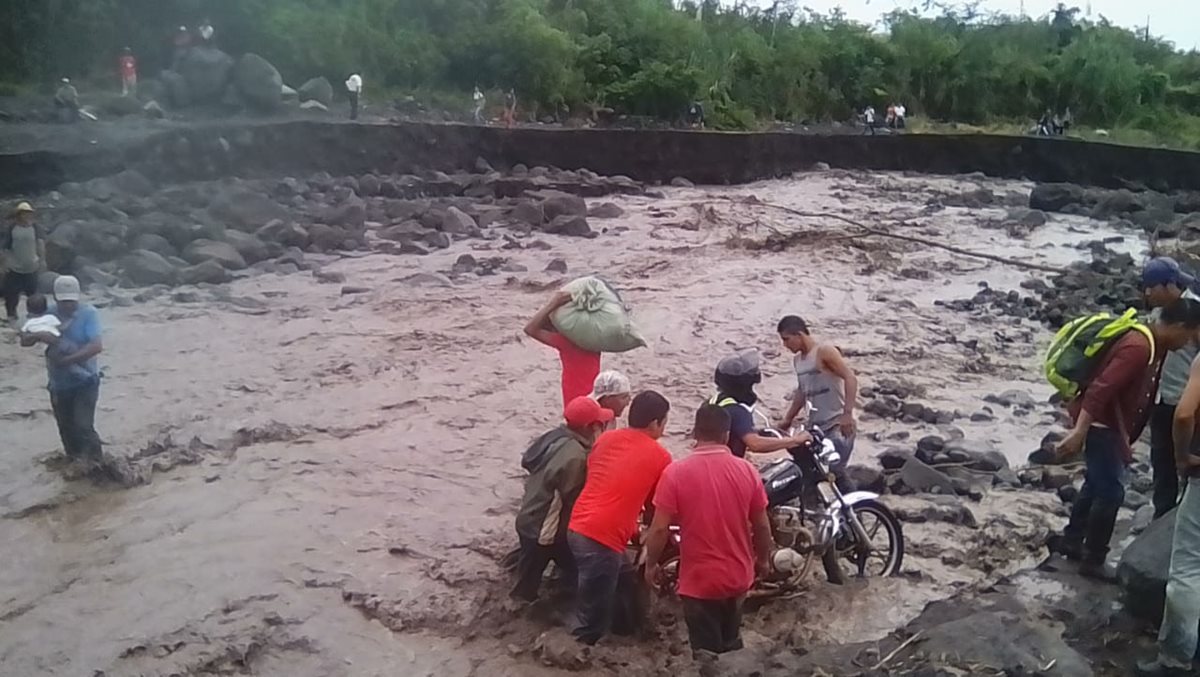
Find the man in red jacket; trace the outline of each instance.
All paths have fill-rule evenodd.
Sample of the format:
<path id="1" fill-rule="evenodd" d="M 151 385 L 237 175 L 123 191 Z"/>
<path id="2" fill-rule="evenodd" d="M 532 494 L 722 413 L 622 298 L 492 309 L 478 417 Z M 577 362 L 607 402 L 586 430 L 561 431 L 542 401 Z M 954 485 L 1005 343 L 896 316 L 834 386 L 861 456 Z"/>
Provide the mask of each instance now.
<path id="1" fill-rule="evenodd" d="M 1131 443 L 1139 438 L 1147 422 L 1149 407 L 1157 390 L 1163 361 L 1168 352 L 1180 349 L 1197 338 L 1200 327 L 1200 303 L 1181 298 L 1163 309 L 1161 314 L 1150 326 L 1153 342 L 1140 331 L 1129 331 L 1110 346 L 1082 393 L 1069 407 L 1075 426 L 1056 448 L 1061 456 L 1073 456 L 1083 452 L 1086 464 L 1085 481 L 1073 506 L 1069 522 L 1064 531 L 1060 549 L 1069 559 L 1082 560 L 1079 571 L 1084 576 L 1112 580 L 1114 575 L 1104 567 L 1118 511 L 1124 501 L 1126 468 L 1133 460 Z"/>

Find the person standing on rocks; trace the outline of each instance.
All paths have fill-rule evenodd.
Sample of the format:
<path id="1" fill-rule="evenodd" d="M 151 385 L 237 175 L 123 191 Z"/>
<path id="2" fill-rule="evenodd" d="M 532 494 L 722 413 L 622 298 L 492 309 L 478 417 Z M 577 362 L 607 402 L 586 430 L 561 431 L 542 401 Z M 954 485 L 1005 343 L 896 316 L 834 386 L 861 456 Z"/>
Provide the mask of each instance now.
<path id="1" fill-rule="evenodd" d="M 361 93 L 363 86 L 363 81 L 361 75 L 355 73 L 350 75 L 345 84 L 348 93 L 350 105 L 350 120 L 357 120 Z"/>
<path id="2" fill-rule="evenodd" d="M 64 123 L 72 123 L 77 122 L 80 116 L 80 108 L 78 92 L 69 79 L 64 77 L 61 81 L 54 98 L 54 104 L 59 116 L 60 121 Z"/>
<path id="3" fill-rule="evenodd" d="M 1142 677 L 1180 677 L 1197 674 L 1191 669 L 1200 637 L 1197 632 L 1200 627 L 1200 457 L 1197 453 L 1196 427 L 1200 420 L 1200 359 L 1190 367 L 1189 377 L 1176 410 L 1174 421 L 1174 446 L 1179 478 L 1185 485 L 1184 494 L 1176 512 L 1171 556 L 1166 589 L 1166 601 L 1158 638 L 1159 652 L 1155 661 L 1137 664 L 1137 674 Z"/>
<path id="4" fill-rule="evenodd" d="M 1111 345 L 1095 368 L 1093 376 L 1069 407 L 1075 426 L 1055 448 L 1061 457 L 1071 457 L 1083 452 L 1086 464 L 1085 481 L 1072 508 L 1069 522 L 1064 530 L 1059 550 L 1069 559 L 1081 561 L 1080 575 L 1112 581 L 1113 575 L 1105 564 L 1118 512 L 1124 501 L 1127 467 L 1133 460 L 1131 443 L 1139 438 L 1146 424 L 1166 353 L 1183 347 L 1195 339 L 1200 328 L 1200 304 L 1187 299 L 1180 299 L 1162 309 L 1161 314 L 1148 326 L 1153 340 L 1140 331 L 1129 330 Z"/>
<path id="5" fill-rule="evenodd" d="M 192 36 L 186 26 L 179 26 L 173 38 L 172 44 L 173 48 L 172 66 L 172 70 L 177 71 L 184 57 L 192 45 Z"/>
<path id="6" fill-rule="evenodd" d="M 103 350 L 98 312 L 93 306 L 81 302 L 80 282 L 73 276 L 60 276 L 54 282 L 54 295 L 57 304 L 49 310 L 59 319 L 61 339 L 78 347 L 75 351 L 47 362 L 51 403 L 66 455 L 72 460 L 99 461 L 102 455 L 102 445 L 94 425 L 100 382 L 100 373 L 97 357 Z M 55 344 L 59 338 L 50 334 L 23 334 L 20 339 L 22 346 L 29 347 L 40 343 Z"/>
<path id="7" fill-rule="evenodd" d="M 856 424 L 854 412 L 858 389 L 858 381 L 855 373 L 847 364 L 838 348 L 831 344 L 818 342 L 810 333 L 807 323 L 800 317 L 792 315 L 783 318 L 779 323 L 777 329 L 784 346 L 794 354 L 793 366 L 799 383 L 791 407 L 779 425 L 784 430 L 791 428 L 799 414 L 808 407 L 808 423 L 816 427 L 833 442 L 841 458 L 837 472 L 846 466 L 853 451 L 856 435 Z"/>
<path id="8" fill-rule="evenodd" d="M 481 125 L 486 123 L 482 113 L 486 105 L 486 100 L 484 95 L 477 84 L 473 91 L 474 113 L 474 123 Z"/>
<path id="9" fill-rule="evenodd" d="M 651 497 L 662 473 L 671 464 L 671 454 L 658 443 L 665 430 L 670 408 L 666 398 L 652 390 L 636 395 L 629 407 L 629 428 L 606 432 L 597 439 L 587 461 L 587 479 L 572 513 L 567 537 L 578 571 L 578 622 L 572 633 L 580 643 L 592 645 L 615 628 L 631 632 L 642 616 L 637 599 L 640 586 L 626 550 L 638 527 L 638 515 Z M 620 624 L 613 623 L 619 608 Z"/>
<path id="10" fill-rule="evenodd" d="M 137 63 L 136 59 L 133 55 L 131 48 L 126 47 L 119 58 L 118 63 L 122 86 L 122 92 L 123 96 L 136 96 L 137 82 Z"/>
<path id="11" fill-rule="evenodd" d="M 609 370 L 600 373 L 594 381 L 591 398 L 595 400 L 604 408 L 612 412 L 614 416 L 613 424 L 625 411 L 632 399 L 632 391 L 631 384 L 628 378 L 620 372 L 613 370 Z"/>
<path id="12" fill-rule="evenodd" d="M 0 244 L 0 251 L 3 255 L 6 273 L 3 281 L 4 301 L 7 319 L 11 322 L 17 321 L 19 301 L 22 295 L 28 298 L 37 293 L 39 274 L 45 267 L 45 244 L 44 239 L 34 219 L 34 210 L 29 202 L 20 202 L 12 214 L 13 223 Z"/>
<path id="13" fill-rule="evenodd" d="M 211 45 L 215 34 L 215 30 L 210 21 L 206 17 L 197 29 L 197 32 L 203 45 L 207 46 Z"/>
<path id="14" fill-rule="evenodd" d="M 563 583 L 573 589 L 575 585 L 575 565 L 567 540 L 567 527 L 575 502 L 584 486 L 587 469 L 587 458 L 594 441 L 614 419 L 614 413 L 591 398 L 579 396 L 566 405 L 564 412 L 565 425 L 559 426 L 537 438 L 522 456 L 522 467 L 528 472 L 521 507 L 516 519 L 516 528 L 520 543 L 518 558 L 518 581 L 511 594 L 516 598 L 531 601 L 536 600 L 546 566 L 553 560 L 563 575 Z"/>
<path id="15" fill-rule="evenodd" d="M 693 430 L 696 444 L 689 457 L 671 464 L 664 471 L 654 497 L 654 518 L 646 539 L 646 580 L 652 587 L 658 583 L 660 562 L 671 524 L 678 524 L 681 531 L 678 590 L 694 658 L 702 664 L 715 662 L 716 655 L 743 648 L 740 632 L 742 602 L 759 574 L 769 574 L 773 541 L 766 511 L 768 501 L 760 474 L 748 461 L 734 457 L 729 450 L 730 418 L 724 408 L 704 403 L 696 413 Z"/>
<path id="16" fill-rule="evenodd" d="M 1153 499 L 1155 520 L 1171 511 L 1178 501 L 1179 485 L 1173 441 L 1173 425 L 1176 409 L 1194 361 L 1200 348 L 1196 343 L 1192 343 L 1168 354 L 1164 363 L 1157 399 L 1151 414 L 1151 455 L 1154 485 Z M 1147 305 L 1154 310 L 1151 317 L 1157 317 L 1163 308 L 1183 297 L 1200 302 L 1200 298 L 1188 289 L 1195 279 L 1183 272 L 1175 260 L 1165 257 L 1151 259 L 1144 268 L 1142 274 L 1142 287 Z"/>
<path id="17" fill-rule="evenodd" d="M 572 296 L 569 292 L 559 291 L 530 319 L 524 329 L 525 334 L 541 343 L 558 351 L 562 367 L 561 382 L 563 402 L 564 406 L 576 397 L 585 396 L 592 392 L 595 380 L 599 374 L 601 358 L 600 353 L 591 352 L 578 347 L 554 328 L 550 318 L 554 312 L 572 301 Z"/>

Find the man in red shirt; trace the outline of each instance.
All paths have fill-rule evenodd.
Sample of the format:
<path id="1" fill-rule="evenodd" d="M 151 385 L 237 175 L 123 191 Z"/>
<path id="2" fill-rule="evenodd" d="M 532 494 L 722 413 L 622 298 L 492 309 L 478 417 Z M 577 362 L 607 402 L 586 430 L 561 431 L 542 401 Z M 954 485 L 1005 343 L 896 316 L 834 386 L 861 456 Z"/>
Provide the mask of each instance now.
<path id="1" fill-rule="evenodd" d="M 572 298 L 571 293 L 560 291 L 555 294 L 547 304 L 533 316 L 524 328 L 526 334 L 537 341 L 555 349 L 559 352 L 562 369 L 562 394 L 564 406 L 575 398 L 589 395 L 592 391 L 594 382 L 600 372 L 600 354 L 584 350 L 575 345 L 553 327 L 550 318 L 555 311 L 571 302 Z"/>
<path id="2" fill-rule="evenodd" d="M 1069 457 L 1083 452 L 1086 466 L 1084 483 L 1075 502 L 1058 548 L 1069 559 L 1082 560 L 1079 571 L 1084 576 L 1110 580 L 1115 576 L 1104 566 L 1119 509 L 1124 504 L 1126 468 L 1133 460 L 1131 443 L 1140 437 L 1149 417 L 1148 411 L 1158 387 L 1163 361 L 1169 352 L 1180 349 L 1196 339 L 1200 321 L 1200 303 L 1186 299 L 1180 299 L 1162 309 L 1161 315 L 1149 326 L 1153 341 L 1139 331 L 1129 331 L 1110 346 L 1097 366 L 1093 377 L 1069 407 L 1075 426 L 1056 448 L 1060 456 Z"/>
<path id="3" fill-rule="evenodd" d="M 768 501 L 760 474 L 748 461 L 733 456 L 728 446 L 731 419 L 725 408 L 715 404 L 703 404 L 697 412 L 694 427 L 695 446 L 690 457 L 669 466 L 663 474 L 654 497 L 655 516 L 647 538 L 646 580 L 654 585 L 671 523 L 678 524 L 681 530 L 679 588 L 690 645 L 697 660 L 710 661 L 718 654 L 741 649 L 740 629 L 742 600 L 755 581 L 756 574 L 769 572 L 772 538 L 766 510 Z"/>
<path id="4" fill-rule="evenodd" d="M 671 462 L 671 456 L 657 441 L 664 433 L 669 411 L 669 402 L 657 392 L 647 391 L 634 397 L 629 410 L 629 428 L 606 432 L 597 439 L 588 458 L 586 483 L 575 504 L 569 525 L 568 542 L 576 562 L 578 581 L 578 625 L 572 632 L 580 642 L 593 645 L 611 629 L 615 599 L 631 597 L 637 584 L 626 549 L 637 528 L 639 515 L 651 496 L 662 472 Z"/>
<path id="5" fill-rule="evenodd" d="M 137 81 L 137 69 L 136 60 L 132 53 L 131 48 L 125 47 L 119 59 L 119 71 L 121 76 L 123 96 L 136 95 Z"/>

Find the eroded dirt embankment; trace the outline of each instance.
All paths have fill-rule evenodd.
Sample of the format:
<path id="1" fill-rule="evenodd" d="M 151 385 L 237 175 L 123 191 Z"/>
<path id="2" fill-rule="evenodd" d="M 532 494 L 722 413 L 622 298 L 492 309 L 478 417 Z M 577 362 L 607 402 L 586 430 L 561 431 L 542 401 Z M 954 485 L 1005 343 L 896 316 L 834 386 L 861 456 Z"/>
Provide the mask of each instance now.
<path id="1" fill-rule="evenodd" d="M 708 184 L 739 183 L 784 175 L 823 162 L 835 167 L 954 174 L 981 172 L 991 176 L 1119 187 L 1146 186 L 1157 190 L 1200 189 L 1200 153 L 1049 138 L 978 135 L 931 135 L 867 136 L 778 133 L 736 133 L 523 127 L 516 129 L 416 122 L 359 124 L 324 121 L 241 121 L 233 123 L 137 123 L 102 123 L 44 130 L 44 135 L 64 135 L 73 141 L 26 142 L 29 152 L 15 148 L 0 154 L 0 194 L 48 190 L 65 181 L 80 181 L 132 168 L 163 179 L 191 179 L 279 172 L 327 171 L 333 174 L 407 173 L 423 167 L 449 171 L 469 167 L 481 154 L 498 166 L 544 165 L 632 177 L 643 181 L 667 181 L 677 176 Z"/>

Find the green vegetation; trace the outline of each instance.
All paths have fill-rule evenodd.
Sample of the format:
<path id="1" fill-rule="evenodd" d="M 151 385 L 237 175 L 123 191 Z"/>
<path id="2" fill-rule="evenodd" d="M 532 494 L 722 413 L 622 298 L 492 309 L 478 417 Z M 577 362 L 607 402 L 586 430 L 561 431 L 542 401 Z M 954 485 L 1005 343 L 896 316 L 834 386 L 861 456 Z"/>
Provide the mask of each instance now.
<path id="1" fill-rule="evenodd" d="M 600 106 L 627 114 L 675 118 L 693 98 L 705 101 L 710 123 L 723 128 L 747 128 L 763 122 L 845 120 L 868 102 L 882 110 L 892 100 L 904 102 L 912 115 L 982 126 L 1004 121 L 1032 124 L 1042 110 L 1071 108 L 1077 124 L 1195 148 L 1200 130 L 1200 54 L 1177 52 L 1171 44 L 1105 23 L 1082 20 L 1079 10 L 1061 5 L 1044 20 L 981 14 L 975 4 L 947 6 L 933 19 L 898 11 L 887 16 L 885 32 L 875 32 L 836 13 L 824 16 L 799 9 L 799 0 L 781 0 L 765 9 L 701 0 L 582 0 L 8 0 L 0 5 L 0 26 L 8 26 L 0 42 L 0 81 L 52 82 L 57 76 L 112 73 L 118 49 L 128 44 L 142 57 L 143 73 L 163 64 L 173 27 L 197 24 L 208 11 L 220 45 L 230 52 L 256 51 L 275 63 L 291 83 L 322 73 L 339 84 L 351 70 L 362 71 L 370 87 L 465 92 L 477 84 L 487 89 L 516 88 L 523 106 L 551 113 L 566 105 L 579 114 Z"/>

